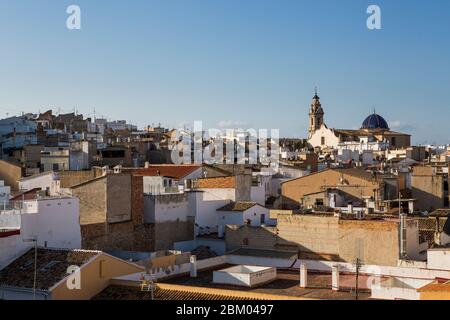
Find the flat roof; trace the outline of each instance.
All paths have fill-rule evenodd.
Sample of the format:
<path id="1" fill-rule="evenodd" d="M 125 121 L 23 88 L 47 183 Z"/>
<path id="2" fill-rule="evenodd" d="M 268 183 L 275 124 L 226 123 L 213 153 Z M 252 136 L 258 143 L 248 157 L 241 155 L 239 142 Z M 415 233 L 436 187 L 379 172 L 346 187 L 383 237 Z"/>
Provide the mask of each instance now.
<path id="1" fill-rule="evenodd" d="M 221 270 L 232 265 L 222 265 L 214 269 L 199 272 L 196 278 L 192 278 L 188 275 L 160 280 L 159 283 L 185 286 L 195 288 L 206 288 L 213 289 L 218 295 L 223 290 L 237 290 L 254 294 L 264 294 L 289 297 L 312 299 L 335 300 L 355 300 L 355 296 L 354 291 L 356 278 L 354 274 L 340 274 L 340 284 L 343 291 L 332 291 L 332 277 L 331 273 L 324 273 L 308 272 L 308 288 L 301 288 L 299 285 L 300 282 L 298 270 L 293 270 L 277 269 L 277 279 L 270 283 L 254 288 L 243 287 L 224 284 L 213 283 L 213 272 Z M 367 281 L 369 277 L 366 275 L 359 275 L 359 279 L 358 283 L 360 290 L 358 298 L 362 300 L 366 300 L 370 298 L 370 293 L 367 287 Z"/>

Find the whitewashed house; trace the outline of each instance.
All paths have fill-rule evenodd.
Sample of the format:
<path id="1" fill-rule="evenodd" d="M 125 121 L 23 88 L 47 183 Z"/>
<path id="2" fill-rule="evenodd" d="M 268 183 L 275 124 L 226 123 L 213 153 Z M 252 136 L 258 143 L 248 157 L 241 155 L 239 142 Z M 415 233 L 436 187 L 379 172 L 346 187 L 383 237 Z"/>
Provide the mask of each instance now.
<path id="1" fill-rule="evenodd" d="M 22 254 L 31 247 L 34 246 L 34 242 L 30 242 L 30 239 L 37 239 L 37 245 L 43 247 L 76 249 L 81 247 L 81 232 L 79 220 L 79 199 L 74 197 L 42 197 L 37 194 L 34 196 L 27 194 L 26 200 L 20 200 L 20 196 L 16 199 L 11 199 L 11 205 L 8 209 L 0 211 L 0 269 L 13 260 Z"/>
<path id="2" fill-rule="evenodd" d="M 218 209 L 217 208 L 218 221 L 219 229 L 224 229 L 226 225 L 243 225 L 247 224 L 253 226 L 271 225 L 275 225 L 276 223 L 274 220 L 270 219 L 269 209 L 254 202 L 248 201 L 238 201 L 236 202 L 232 202 Z"/>

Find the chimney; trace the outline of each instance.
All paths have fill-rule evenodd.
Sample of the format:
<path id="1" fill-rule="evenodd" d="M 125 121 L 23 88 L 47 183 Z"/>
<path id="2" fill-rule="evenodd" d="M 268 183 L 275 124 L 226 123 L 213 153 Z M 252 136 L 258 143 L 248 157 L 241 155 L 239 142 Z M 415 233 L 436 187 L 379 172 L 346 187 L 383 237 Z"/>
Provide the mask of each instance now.
<path id="1" fill-rule="evenodd" d="M 303 288 L 307 288 L 307 268 L 305 264 L 301 264 L 300 267 L 300 287 Z"/>
<path id="2" fill-rule="evenodd" d="M 440 229 L 440 218 L 438 217 L 436 217 L 436 227 L 434 235 L 434 240 L 435 244 L 439 246 L 442 245 Z"/>
<path id="3" fill-rule="evenodd" d="M 400 214 L 400 249 L 401 259 L 402 259 L 406 258 L 407 252 L 407 238 L 406 240 L 407 230 L 406 226 L 407 222 L 406 217 L 408 215 L 401 213 Z"/>
<path id="4" fill-rule="evenodd" d="M 332 268 L 332 290 L 335 291 L 339 291 L 339 265 L 334 265 Z"/>
<path id="5" fill-rule="evenodd" d="M 365 220 L 365 214 L 366 216 L 365 209 L 361 211 L 358 211 L 356 214 L 357 219 L 360 220 Z"/>
<path id="6" fill-rule="evenodd" d="M 353 204 L 348 204 L 348 212 L 351 214 L 353 214 Z"/>
<path id="7" fill-rule="evenodd" d="M 196 278 L 197 276 L 197 260 L 195 255 L 192 255 L 190 258 L 190 277 L 192 278 Z"/>

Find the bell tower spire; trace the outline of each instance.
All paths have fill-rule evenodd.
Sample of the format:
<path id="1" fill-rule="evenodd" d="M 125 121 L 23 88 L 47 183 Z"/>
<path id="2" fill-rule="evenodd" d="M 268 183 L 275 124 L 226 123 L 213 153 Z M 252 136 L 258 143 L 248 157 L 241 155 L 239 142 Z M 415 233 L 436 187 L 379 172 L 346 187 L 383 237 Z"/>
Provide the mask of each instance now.
<path id="1" fill-rule="evenodd" d="M 324 112 L 321 105 L 320 101 L 320 97 L 318 95 L 317 87 L 315 87 L 315 94 L 312 100 L 311 107 L 310 105 L 309 120 L 310 120 L 308 134 L 308 139 L 310 139 L 316 130 L 320 129 L 320 128 L 324 122 Z"/>

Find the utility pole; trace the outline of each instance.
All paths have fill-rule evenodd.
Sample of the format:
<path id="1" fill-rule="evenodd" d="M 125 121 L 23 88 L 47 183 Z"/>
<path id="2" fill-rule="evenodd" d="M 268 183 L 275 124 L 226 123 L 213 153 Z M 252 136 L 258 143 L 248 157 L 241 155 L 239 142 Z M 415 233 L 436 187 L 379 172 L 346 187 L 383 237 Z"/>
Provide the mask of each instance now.
<path id="1" fill-rule="evenodd" d="M 359 296 L 358 297 L 359 293 L 359 275 L 360 269 L 362 265 L 361 261 L 358 257 L 356 260 L 356 276 L 355 291 L 355 295 L 356 293 L 355 299 L 358 300 Z"/>

